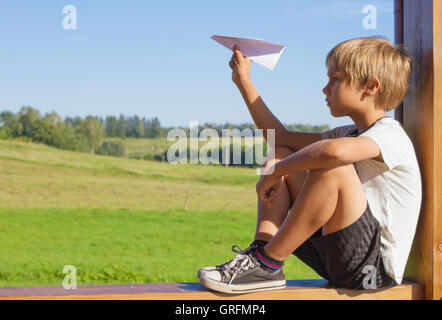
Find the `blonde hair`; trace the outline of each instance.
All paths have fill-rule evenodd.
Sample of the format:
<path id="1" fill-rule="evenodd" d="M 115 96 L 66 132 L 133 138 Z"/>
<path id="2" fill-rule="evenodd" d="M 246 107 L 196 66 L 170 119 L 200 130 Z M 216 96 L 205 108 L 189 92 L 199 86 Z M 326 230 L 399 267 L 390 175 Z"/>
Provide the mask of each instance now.
<path id="1" fill-rule="evenodd" d="M 375 104 L 377 108 L 382 108 L 386 111 L 392 110 L 401 103 L 407 91 L 411 73 L 412 54 L 408 48 L 401 45 L 395 45 L 384 38 L 380 37 L 368 37 L 351 39 L 340 43 L 333 48 L 328 54 L 326 60 L 326 66 L 328 69 L 332 68 L 349 76 L 351 85 L 359 84 L 362 88 L 371 80 L 376 77 L 380 80 L 380 87 L 375 97 Z"/>

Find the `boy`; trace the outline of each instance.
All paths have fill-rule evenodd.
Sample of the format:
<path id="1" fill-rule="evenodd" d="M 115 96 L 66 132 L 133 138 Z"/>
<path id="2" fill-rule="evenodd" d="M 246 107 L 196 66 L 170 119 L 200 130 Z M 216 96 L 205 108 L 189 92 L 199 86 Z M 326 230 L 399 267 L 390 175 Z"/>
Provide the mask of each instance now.
<path id="1" fill-rule="evenodd" d="M 267 136 L 267 129 L 275 129 L 275 159 L 268 159 L 256 188 L 258 196 L 258 215 L 255 237 L 250 247 L 241 252 L 232 260 L 220 266 L 201 268 L 198 273 L 201 283 L 210 289 L 230 293 L 238 293 L 285 288 L 285 279 L 282 269 L 284 260 L 292 253 L 332 284 L 348 289 L 371 289 L 401 282 L 417 224 L 421 201 L 421 177 L 413 145 L 400 124 L 385 114 L 401 102 L 407 90 L 411 71 L 411 55 L 405 50 L 380 37 L 350 39 L 337 45 L 328 54 L 326 60 L 329 81 L 323 91 L 331 114 L 336 117 L 349 116 L 355 124 L 336 128 L 320 133 L 289 132 L 264 104 L 249 77 L 251 61 L 242 55 L 237 46 L 229 63 L 232 70 L 232 79 L 240 91 L 256 125 Z"/>

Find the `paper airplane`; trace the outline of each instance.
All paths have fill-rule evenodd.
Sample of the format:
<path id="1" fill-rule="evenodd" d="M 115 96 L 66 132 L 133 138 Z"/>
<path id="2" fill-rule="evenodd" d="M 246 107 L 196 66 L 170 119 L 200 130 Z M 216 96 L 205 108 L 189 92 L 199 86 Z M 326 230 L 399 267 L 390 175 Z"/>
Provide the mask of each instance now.
<path id="1" fill-rule="evenodd" d="M 245 38 L 225 36 L 213 35 L 211 38 L 229 49 L 233 51 L 233 48 L 235 44 L 239 47 L 244 56 L 261 65 L 270 70 L 273 70 L 280 57 L 286 46 L 274 44 L 260 39 Z"/>

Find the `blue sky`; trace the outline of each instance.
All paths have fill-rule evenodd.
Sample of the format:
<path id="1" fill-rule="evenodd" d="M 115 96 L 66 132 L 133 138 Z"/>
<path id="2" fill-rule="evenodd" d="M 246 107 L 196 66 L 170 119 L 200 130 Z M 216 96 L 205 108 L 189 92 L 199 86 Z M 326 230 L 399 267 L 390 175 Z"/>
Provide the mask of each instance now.
<path id="1" fill-rule="evenodd" d="M 2 0 L 0 4 L 0 36 L 2 43 L 0 54 L 0 109 L 16 112 L 25 104 L 40 110 L 41 114 L 54 111 L 61 116 L 113 115 L 126 114 L 149 118 L 158 117 L 164 126 L 188 126 L 190 121 L 218 123 L 234 123 L 253 122 L 246 106 L 231 79 L 231 71 L 228 64 L 232 53 L 209 38 L 214 34 L 259 38 L 288 46 L 273 72 L 253 63 L 251 74 L 252 79 L 267 105 L 282 122 L 291 124 L 298 123 L 336 126 L 351 123 L 350 118 L 334 118 L 329 114 L 322 91 L 327 81 L 325 63 L 326 54 L 337 43 L 354 37 L 382 35 L 394 42 L 393 0 L 353 1 L 329 0 L 242 1 L 174 0 L 160 1 L 138 0 L 113 1 L 105 0 Z M 63 9 L 65 5 L 74 5 L 77 10 L 78 30 L 65 30 L 62 23 L 64 18 Z M 362 23 L 365 15 L 362 10 L 365 5 L 374 5 L 376 9 L 376 29 L 364 29 Z"/>

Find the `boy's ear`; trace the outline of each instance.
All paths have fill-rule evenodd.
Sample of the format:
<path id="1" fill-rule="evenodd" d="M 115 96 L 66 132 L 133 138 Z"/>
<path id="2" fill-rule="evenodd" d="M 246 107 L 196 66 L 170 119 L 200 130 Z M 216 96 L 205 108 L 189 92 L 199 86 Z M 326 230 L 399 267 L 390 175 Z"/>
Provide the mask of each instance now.
<path id="1" fill-rule="evenodd" d="M 368 94 L 373 95 L 377 94 L 375 93 L 379 90 L 381 83 L 380 85 L 380 80 L 376 77 L 368 81 L 366 85 L 365 86 L 365 90 Z"/>

